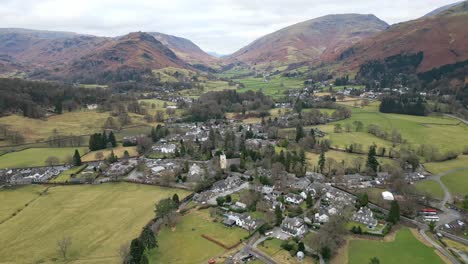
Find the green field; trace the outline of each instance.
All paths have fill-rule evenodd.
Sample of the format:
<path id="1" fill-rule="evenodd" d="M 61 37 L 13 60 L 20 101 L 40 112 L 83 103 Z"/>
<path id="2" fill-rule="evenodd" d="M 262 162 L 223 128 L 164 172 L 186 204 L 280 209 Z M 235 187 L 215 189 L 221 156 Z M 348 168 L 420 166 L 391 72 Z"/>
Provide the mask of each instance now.
<path id="1" fill-rule="evenodd" d="M 214 75 L 220 78 L 231 78 L 241 75 L 253 73 L 251 70 L 238 66 L 237 66 L 230 69 L 221 73 L 217 73 Z"/>
<path id="2" fill-rule="evenodd" d="M 434 174 L 438 174 L 446 172 L 454 169 L 461 168 L 468 168 L 468 155 L 459 155 L 456 159 L 442 162 L 437 162 L 425 163 L 424 166 L 427 170 Z"/>
<path id="3" fill-rule="evenodd" d="M 291 256 L 291 254 L 287 251 L 281 248 L 281 243 L 282 245 L 283 241 L 278 239 L 269 239 L 259 244 L 258 249 L 259 249 L 271 257 L 279 263 L 286 264 L 293 264 L 300 263 L 295 256 Z M 315 263 L 313 258 L 309 257 L 306 257 L 303 261 L 302 263 Z"/>
<path id="4" fill-rule="evenodd" d="M 325 154 L 325 158 L 331 157 L 332 158 L 339 163 L 343 161 L 345 162 L 345 166 L 352 166 L 352 161 L 357 158 L 362 158 L 362 163 L 361 167 L 364 168 L 367 157 L 365 155 L 361 155 L 357 154 L 330 150 L 332 151 L 327 151 Z M 317 166 L 320 154 L 313 153 L 309 152 L 306 152 L 306 157 L 312 169 L 314 167 L 312 166 Z M 386 158 L 384 158 L 378 157 L 378 162 L 379 160 L 380 165 L 387 164 L 396 165 L 396 161 Z"/>
<path id="5" fill-rule="evenodd" d="M 39 193 L 43 191 L 47 187 L 36 185 L 27 185 L 25 186 L 10 188 L 0 189 L 0 222 L 11 216 L 20 209 L 24 208 L 25 204 L 29 203 L 32 200 L 38 197 Z"/>
<path id="6" fill-rule="evenodd" d="M 391 264 L 401 264 L 405 263 L 418 264 L 442 264 L 444 263 L 434 251 L 434 249 L 428 247 L 415 238 L 408 228 L 401 229 L 396 235 L 395 241 L 391 242 L 374 241 L 366 240 L 354 240 L 350 241 L 348 253 L 349 264 L 362 264 L 369 263 L 370 258 L 377 257 L 380 261 L 380 263 Z"/>
<path id="7" fill-rule="evenodd" d="M 193 264 L 206 263 L 209 259 L 218 257 L 226 251 L 224 248 L 202 237 L 201 235 L 207 235 L 221 242 L 226 245 L 234 245 L 249 234 L 248 232 L 237 227 L 229 228 L 218 222 L 213 222 L 206 209 L 201 211 L 195 211 L 183 217 L 177 225 L 175 229 L 166 228 L 162 229 L 158 235 L 158 243 L 159 247 L 149 253 L 150 263 Z"/>
<path id="8" fill-rule="evenodd" d="M 394 129 L 401 133 L 402 137 L 410 144 L 416 147 L 421 144 L 430 144 L 436 146 L 442 154 L 449 150 L 460 151 L 464 148 L 468 141 L 468 126 L 461 123 L 457 120 L 448 117 L 428 116 L 417 116 L 394 114 L 387 114 L 378 112 L 378 103 L 373 103 L 365 108 L 350 108 L 352 111 L 352 117 L 348 119 L 316 127 L 329 133 L 328 137 L 332 140 L 332 146 L 336 145 L 341 146 L 353 141 L 366 145 L 372 144 L 374 142 L 378 145 L 384 145 L 387 147 L 391 146 L 391 142 L 387 142 L 367 133 L 367 126 L 371 124 L 378 125 L 389 133 Z M 344 130 L 346 124 L 351 124 L 355 121 L 361 121 L 364 125 L 365 132 L 348 134 L 344 132 L 339 134 L 333 133 L 333 127 L 335 123 L 341 124 Z M 347 141 L 348 136 L 351 140 Z"/>
<path id="9" fill-rule="evenodd" d="M 0 225 L 0 258 L 2 263 L 49 263 L 57 259 L 62 263 L 57 251 L 57 242 L 65 236 L 71 237 L 72 242 L 68 259 L 74 263 L 119 263 L 120 261 L 118 253 L 120 246 L 129 242 L 138 235 L 144 225 L 154 217 L 154 205 L 158 200 L 172 196 L 176 191 L 181 198 L 189 193 L 184 191 L 145 185 L 120 183 L 116 184 L 63 186 L 50 188 L 47 194 L 41 196 L 13 218 Z M 1 202 L 0 207 L 4 211 L 16 203 L 8 204 Z M 37 189 L 30 189 L 30 193 L 37 194 Z M 25 198 L 30 195 L 27 191 L 23 191 Z M 7 193 L 7 197 L 11 195 L 17 195 Z"/>
<path id="10" fill-rule="evenodd" d="M 0 168 L 20 168 L 24 167 L 45 166 L 45 161 L 48 157 L 53 156 L 58 157 L 62 162 L 69 156 L 73 156 L 75 149 L 78 149 L 81 155 L 85 154 L 87 152 L 87 148 L 81 148 L 32 148 L 16 152 L 8 153 L 0 156 Z"/>
<path id="11" fill-rule="evenodd" d="M 441 179 L 442 181 L 450 191 L 453 195 L 462 196 L 468 195 L 468 170 L 462 170 L 460 171 L 451 173 L 442 177 Z"/>
<path id="12" fill-rule="evenodd" d="M 79 166 L 71 168 L 61 173 L 54 179 L 49 182 L 58 183 L 68 182 L 71 178 L 72 175 L 75 175 L 80 172 L 84 170 L 87 166 L 88 165 L 81 165 L 83 166 Z"/>
<path id="13" fill-rule="evenodd" d="M 125 147 L 121 146 L 117 146 L 116 148 L 100 150 L 89 152 L 81 158 L 83 162 L 87 162 L 99 160 L 99 159 L 96 158 L 96 153 L 100 153 L 99 152 L 103 154 L 103 156 L 100 160 L 103 160 L 109 157 L 113 150 L 115 156 L 116 155 L 119 159 L 123 157 L 126 150 L 128 152 L 130 157 L 134 157 L 138 156 L 137 147 L 133 146 Z"/>
<path id="14" fill-rule="evenodd" d="M 271 76 L 269 82 L 264 82 L 263 77 L 257 78 L 249 77 L 251 78 L 240 79 L 234 80 L 241 83 L 245 85 L 245 88 L 239 89 L 238 92 L 244 92 L 249 90 L 256 91 L 262 90 L 264 94 L 268 95 L 275 98 L 284 96 L 284 92 L 289 89 L 300 89 L 304 87 L 303 80 L 295 78 L 288 78 L 275 75 L 276 76 Z"/>
<path id="15" fill-rule="evenodd" d="M 433 180 L 422 180 L 424 181 L 420 181 L 416 182 L 415 187 L 418 192 L 424 195 L 428 193 L 432 195 L 434 198 L 439 199 L 443 199 L 444 193 L 442 188 L 439 183 Z"/>

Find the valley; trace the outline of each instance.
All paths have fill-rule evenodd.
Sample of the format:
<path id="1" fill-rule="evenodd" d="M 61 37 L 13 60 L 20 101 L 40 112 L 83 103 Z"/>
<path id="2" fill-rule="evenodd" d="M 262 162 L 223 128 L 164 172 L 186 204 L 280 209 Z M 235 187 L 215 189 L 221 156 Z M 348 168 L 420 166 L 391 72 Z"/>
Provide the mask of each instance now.
<path id="1" fill-rule="evenodd" d="M 438 8 L 424 16 L 392 25 L 371 14 L 343 14 L 325 15 L 287 26 L 260 37 L 228 56 L 212 56 L 187 38 L 154 31 L 134 31 L 112 37 L 66 32 L 0 27 L 0 245 L 0 263 L 114 263 L 135 264 L 158 263 L 190 264 L 201 263 L 265 263 L 269 264 L 324 263 L 449 263 L 462 264 L 468 260 L 468 49 L 467 31 L 463 30 L 468 18 L 468 0 Z"/>

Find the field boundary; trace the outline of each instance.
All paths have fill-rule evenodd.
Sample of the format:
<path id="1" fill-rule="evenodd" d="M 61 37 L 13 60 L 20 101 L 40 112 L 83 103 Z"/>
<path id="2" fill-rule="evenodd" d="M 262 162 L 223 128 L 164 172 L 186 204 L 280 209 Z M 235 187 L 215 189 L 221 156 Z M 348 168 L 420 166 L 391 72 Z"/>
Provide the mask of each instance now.
<path id="1" fill-rule="evenodd" d="M 228 250 L 232 249 L 236 247 L 242 243 L 242 241 L 240 241 L 234 244 L 235 245 L 228 246 L 214 238 L 211 237 L 211 236 L 204 234 L 201 235 L 201 236 L 206 239 L 224 248 L 224 249 Z"/>

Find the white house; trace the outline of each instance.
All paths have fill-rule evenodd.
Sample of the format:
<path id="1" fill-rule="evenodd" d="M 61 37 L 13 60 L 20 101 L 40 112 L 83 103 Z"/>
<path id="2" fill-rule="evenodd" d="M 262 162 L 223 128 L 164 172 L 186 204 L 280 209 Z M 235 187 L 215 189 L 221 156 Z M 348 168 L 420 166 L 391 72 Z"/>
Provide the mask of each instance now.
<path id="1" fill-rule="evenodd" d="M 286 196 L 285 201 L 292 204 L 298 205 L 303 202 L 303 199 L 301 195 L 291 194 L 291 193 Z"/>
<path id="2" fill-rule="evenodd" d="M 283 221 L 281 227 L 282 231 L 293 236 L 303 236 L 306 232 L 307 234 L 308 229 L 303 219 L 296 217 L 292 218 L 286 217 Z"/>

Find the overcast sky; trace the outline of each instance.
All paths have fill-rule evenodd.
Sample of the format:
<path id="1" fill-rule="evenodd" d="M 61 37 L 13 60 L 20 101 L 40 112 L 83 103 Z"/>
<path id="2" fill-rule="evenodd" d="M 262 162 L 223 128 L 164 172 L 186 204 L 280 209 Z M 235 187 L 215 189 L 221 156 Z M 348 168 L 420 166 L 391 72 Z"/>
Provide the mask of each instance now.
<path id="1" fill-rule="evenodd" d="M 351 13 L 374 14 L 381 19 L 391 24 L 417 18 L 441 6 L 456 2 L 456 0 L 272 0 L 111 0 L 0 0 L 0 27 L 16 27 L 36 29 L 68 31 L 104 36 L 116 36 L 136 31 L 155 31 L 183 37 L 190 39 L 206 51 L 213 51 L 223 54 L 229 54 L 258 38 L 288 25 L 329 14 Z"/>

